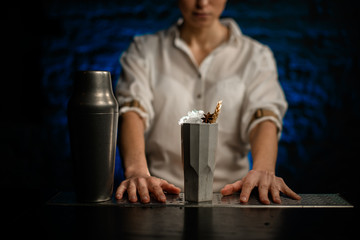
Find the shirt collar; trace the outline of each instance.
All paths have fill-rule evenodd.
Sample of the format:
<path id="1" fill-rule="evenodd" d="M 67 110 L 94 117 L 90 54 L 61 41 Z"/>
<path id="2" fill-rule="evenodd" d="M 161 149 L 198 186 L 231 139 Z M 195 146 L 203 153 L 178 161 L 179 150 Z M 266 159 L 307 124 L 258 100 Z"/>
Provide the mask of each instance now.
<path id="1" fill-rule="evenodd" d="M 220 22 L 230 29 L 230 36 L 228 42 L 229 44 L 233 44 L 239 43 L 240 39 L 241 38 L 238 38 L 242 36 L 242 32 L 239 26 L 238 25 L 233 19 L 229 18 L 223 18 L 225 19 L 220 19 Z M 180 38 L 179 25 L 180 27 L 183 22 L 183 18 L 179 18 L 177 22 L 169 29 L 169 33 L 173 35 L 175 38 L 176 39 Z"/>

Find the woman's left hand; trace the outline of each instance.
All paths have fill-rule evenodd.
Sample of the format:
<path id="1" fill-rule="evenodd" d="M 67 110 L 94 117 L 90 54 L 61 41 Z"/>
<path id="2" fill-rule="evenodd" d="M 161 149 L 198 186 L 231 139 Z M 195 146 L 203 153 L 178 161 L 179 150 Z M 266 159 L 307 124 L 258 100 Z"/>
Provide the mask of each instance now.
<path id="1" fill-rule="evenodd" d="M 280 196 L 280 192 L 284 193 L 284 194 L 293 199 L 299 200 L 302 198 L 289 188 L 281 177 L 276 177 L 274 173 L 266 171 L 250 170 L 244 178 L 232 184 L 228 184 L 221 190 L 221 194 L 226 196 L 241 191 L 240 198 L 240 202 L 244 203 L 248 202 L 252 190 L 257 186 L 259 193 L 260 202 L 264 204 L 270 204 L 269 195 L 269 191 L 271 195 L 273 202 L 280 204 L 281 202 Z"/>

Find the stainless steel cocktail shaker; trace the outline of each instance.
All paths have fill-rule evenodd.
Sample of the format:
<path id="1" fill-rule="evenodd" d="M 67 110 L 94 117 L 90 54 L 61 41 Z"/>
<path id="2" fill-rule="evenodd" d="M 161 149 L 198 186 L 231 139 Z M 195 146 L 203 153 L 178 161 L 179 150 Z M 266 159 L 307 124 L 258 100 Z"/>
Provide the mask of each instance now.
<path id="1" fill-rule="evenodd" d="M 115 159 L 118 119 L 118 103 L 113 93 L 110 72 L 102 71 L 81 71 L 76 74 L 74 84 L 74 90 L 68 104 L 68 119 L 72 157 L 74 169 L 74 179 L 76 195 L 79 202 L 99 202 L 111 199 L 113 188 Z"/>

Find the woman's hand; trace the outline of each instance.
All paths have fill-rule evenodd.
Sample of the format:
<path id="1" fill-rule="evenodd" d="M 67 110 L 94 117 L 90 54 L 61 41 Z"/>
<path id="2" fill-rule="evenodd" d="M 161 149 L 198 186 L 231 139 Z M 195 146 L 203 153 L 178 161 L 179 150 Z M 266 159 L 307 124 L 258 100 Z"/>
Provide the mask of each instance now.
<path id="1" fill-rule="evenodd" d="M 264 204 L 270 204 L 269 195 L 269 191 L 272 196 L 272 201 L 279 204 L 281 203 L 280 192 L 294 199 L 299 200 L 301 197 L 291 190 L 285 183 L 283 179 L 275 176 L 275 168 L 278 148 L 277 127 L 272 121 L 263 121 L 256 125 L 250 133 L 250 137 L 251 151 L 253 159 L 253 170 L 249 171 L 247 175 L 242 179 L 232 184 L 227 185 L 220 191 L 224 195 L 229 195 L 239 191 L 241 191 L 240 198 L 240 202 L 244 203 L 248 202 L 251 192 L 256 186 L 258 189 L 260 201 Z"/>
<path id="2" fill-rule="evenodd" d="M 156 199 L 160 202 L 166 202 L 166 197 L 164 191 L 171 194 L 179 194 L 181 190 L 177 187 L 172 184 L 170 184 L 165 180 L 158 178 L 150 176 L 139 176 L 135 177 L 131 177 L 123 181 L 117 189 L 116 194 L 116 199 L 122 199 L 125 192 L 126 191 L 128 195 L 128 198 L 130 202 L 134 203 L 138 201 L 138 194 L 142 203 L 150 203 L 150 193 L 152 193 Z"/>
<path id="3" fill-rule="evenodd" d="M 166 202 L 166 198 L 164 191 L 173 194 L 179 194 L 181 190 L 173 185 L 164 180 L 150 176 L 145 155 L 145 144 L 144 135 L 145 127 L 143 119 L 135 112 L 130 111 L 123 114 L 119 121 L 120 137 L 120 153 L 121 151 L 124 162 L 125 173 L 126 180 L 123 181 L 118 188 L 115 195 L 117 199 L 122 199 L 125 192 L 127 192 L 128 198 L 130 202 L 137 202 L 139 196 L 142 203 L 150 203 L 150 193 L 152 193 L 159 202 Z"/>
<path id="4" fill-rule="evenodd" d="M 258 187 L 260 201 L 264 204 L 270 204 L 269 195 L 269 191 L 272 196 L 273 203 L 281 204 L 280 193 L 281 192 L 290 197 L 297 200 L 301 199 L 301 197 L 290 189 L 285 183 L 283 179 L 279 177 L 276 177 L 274 173 L 270 172 L 264 171 L 251 170 L 244 178 L 232 184 L 226 185 L 221 191 L 221 195 L 230 195 L 236 192 L 241 191 L 240 198 L 240 202 L 244 203 L 248 202 L 250 194 L 255 187 Z"/>

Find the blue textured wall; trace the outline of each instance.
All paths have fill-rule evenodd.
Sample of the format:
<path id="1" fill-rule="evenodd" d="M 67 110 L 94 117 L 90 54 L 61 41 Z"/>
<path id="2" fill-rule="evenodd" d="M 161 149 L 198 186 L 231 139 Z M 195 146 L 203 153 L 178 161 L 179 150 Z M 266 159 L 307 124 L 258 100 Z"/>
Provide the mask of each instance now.
<path id="1" fill-rule="evenodd" d="M 350 1 L 320 0 L 275 0 L 269 1 L 247 0 L 240 1 L 230 0 L 223 16 L 232 17 L 238 22 L 244 33 L 271 47 L 277 60 L 280 81 L 289 103 L 289 110 L 284 119 L 284 130 L 280 144 L 277 170 L 279 175 L 285 178 L 288 184 L 300 192 L 351 192 L 352 185 L 347 183 L 359 181 L 352 166 L 355 162 L 359 130 L 358 123 L 360 119 L 359 108 L 359 68 L 359 8 Z M 38 186 L 54 186 L 64 190 L 72 187 L 71 166 L 66 114 L 66 104 L 71 93 L 72 77 L 75 70 L 111 70 L 114 86 L 120 73 L 119 57 L 126 48 L 134 35 L 154 32 L 167 27 L 176 21 L 180 14 L 176 7 L 176 1 L 135 0 L 109 1 L 52 1 L 35 6 L 29 3 L 27 7 L 32 6 L 30 13 L 25 7 L 21 12 L 22 16 L 12 13 L 16 6 L 8 10 L 8 19 L 20 26 L 20 30 L 9 27 L 16 37 L 15 43 L 26 51 L 19 51 L 23 66 L 22 79 L 12 85 L 22 84 L 21 92 L 37 109 L 25 107 L 24 111 L 30 113 L 34 112 L 38 116 L 20 130 L 16 127 L 10 128 L 24 135 L 20 139 L 13 139 L 14 145 L 2 144 L 6 154 L 16 160 L 22 159 L 15 167 L 20 167 L 21 171 L 10 170 L 9 177 L 1 182 L 8 185 L 11 172 L 15 173 L 16 181 Z M 35 78 L 29 83 L 27 77 L 31 66 L 35 67 Z M 32 141 L 30 147 L 15 146 L 18 141 Z M 17 62 L 17 56 L 10 54 L 10 59 Z M 37 177 L 33 176 L 36 171 L 41 172 Z M 30 94 L 26 89 L 31 89 L 34 94 Z"/>

